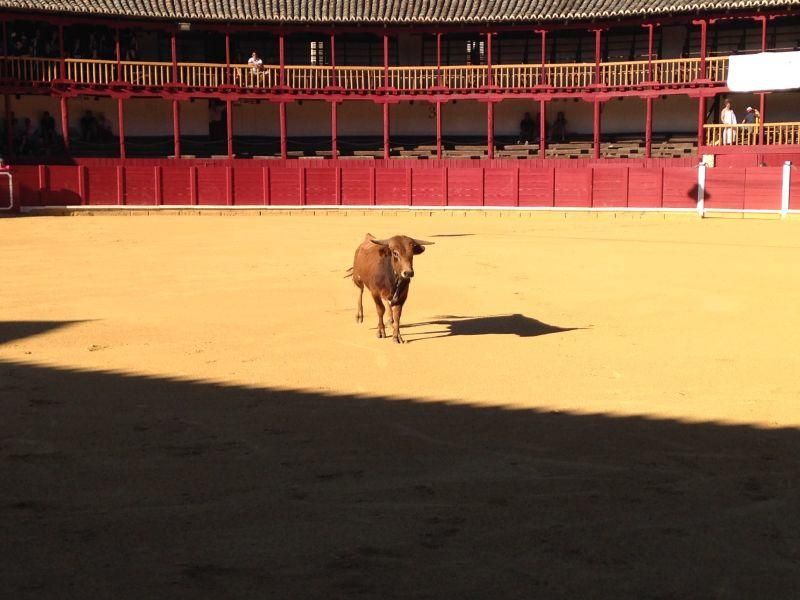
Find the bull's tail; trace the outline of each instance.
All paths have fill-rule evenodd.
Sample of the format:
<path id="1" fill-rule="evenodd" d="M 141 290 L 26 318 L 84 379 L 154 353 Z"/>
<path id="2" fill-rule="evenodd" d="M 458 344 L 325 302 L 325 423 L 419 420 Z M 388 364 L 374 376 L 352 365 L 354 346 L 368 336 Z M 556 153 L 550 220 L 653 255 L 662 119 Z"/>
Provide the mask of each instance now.
<path id="1" fill-rule="evenodd" d="M 351 268 L 347 269 L 346 274 L 344 277 L 345 278 L 352 277 L 353 275 L 353 267 L 349 267 Z"/>

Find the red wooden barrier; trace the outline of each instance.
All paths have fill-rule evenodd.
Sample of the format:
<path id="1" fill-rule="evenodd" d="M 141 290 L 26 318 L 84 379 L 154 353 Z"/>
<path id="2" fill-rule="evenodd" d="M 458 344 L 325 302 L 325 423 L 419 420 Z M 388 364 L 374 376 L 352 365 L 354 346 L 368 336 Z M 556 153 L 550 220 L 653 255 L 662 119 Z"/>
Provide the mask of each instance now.
<path id="1" fill-rule="evenodd" d="M 442 206 L 630 208 L 695 208 L 697 195 L 697 167 L 681 166 L 604 164 L 595 166 L 582 161 L 558 162 L 498 160 L 492 161 L 421 161 L 417 164 L 397 161 L 264 161 L 240 160 L 224 161 L 92 159 L 73 165 L 21 165 L 12 167 L 18 206 L 110 205 L 170 205 L 241 206 L 270 205 L 283 206 L 324 205 Z M 741 169 L 706 169 L 705 205 L 707 209 L 779 210 L 782 183 L 780 167 L 749 167 Z M 794 168 L 789 200 L 791 209 L 800 209 L 800 170 Z"/>

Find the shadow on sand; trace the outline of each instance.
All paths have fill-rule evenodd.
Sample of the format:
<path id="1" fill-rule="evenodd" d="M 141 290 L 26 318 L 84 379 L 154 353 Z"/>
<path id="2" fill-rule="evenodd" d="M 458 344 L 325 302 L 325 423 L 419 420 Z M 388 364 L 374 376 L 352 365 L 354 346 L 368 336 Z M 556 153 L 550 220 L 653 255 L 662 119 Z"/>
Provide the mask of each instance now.
<path id="1" fill-rule="evenodd" d="M 506 315 L 498 315 L 483 317 L 471 317 L 451 315 L 445 315 L 430 321 L 405 325 L 401 323 L 401 328 L 412 328 L 435 325 L 445 327 L 440 331 L 428 332 L 416 334 L 412 331 L 407 332 L 409 342 L 453 336 L 494 335 L 514 335 L 520 337 L 533 337 L 557 333 L 567 332 L 583 328 L 564 328 L 548 324 L 522 314 L 517 313 Z"/>
<path id="2" fill-rule="evenodd" d="M 4 596 L 15 600 L 61 598 L 279 598 L 283 599 L 420 598 L 797 598 L 800 587 L 800 436 L 797 430 L 687 422 L 658 418 L 468 405 L 458 401 L 253 387 L 112 372 L 78 370 L 3 360 L 0 364 L 0 580 Z M 0 338 L 6 342 L 60 326 L 56 323 L 0 323 Z M 547 389 L 531 392 L 530 405 L 547 406 Z M 492 320 L 465 326 L 467 331 L 493 330 Z M 509 327 L 534 335 L 540 326 Z"/>

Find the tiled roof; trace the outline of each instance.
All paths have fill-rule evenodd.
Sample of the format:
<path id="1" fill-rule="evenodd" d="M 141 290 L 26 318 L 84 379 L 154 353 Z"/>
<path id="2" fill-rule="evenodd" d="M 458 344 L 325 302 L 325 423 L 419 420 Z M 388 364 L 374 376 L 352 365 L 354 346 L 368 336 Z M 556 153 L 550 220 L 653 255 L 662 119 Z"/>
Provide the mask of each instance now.
<path id="1" fill-rule="evenodd" d="M 238 21 L 281 23 L 370 23 L 374 24 L 523 22 L 628 17 L 640 17 L 665 14 L 799 6 L 800 0 L 0 0 L 0 8 L 105 16 L 168 19 Z"/>

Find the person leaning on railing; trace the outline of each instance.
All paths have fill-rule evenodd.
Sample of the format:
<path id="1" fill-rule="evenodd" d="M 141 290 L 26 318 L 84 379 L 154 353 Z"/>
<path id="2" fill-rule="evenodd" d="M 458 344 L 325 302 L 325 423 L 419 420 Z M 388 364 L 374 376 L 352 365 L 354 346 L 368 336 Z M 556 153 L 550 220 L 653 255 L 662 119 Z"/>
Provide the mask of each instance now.
<path id="1" fill-rule="evenodd" d="M 761 121 L 761 116 L 759 111 L 750 106 L 747 106 L 745 115 L 742 120 L 742 124 L 751 125 L 758 125 Z M 757 127 L 747 127 L 745 131 L 749 143 L 753 144 L 757 133 Z"/>

